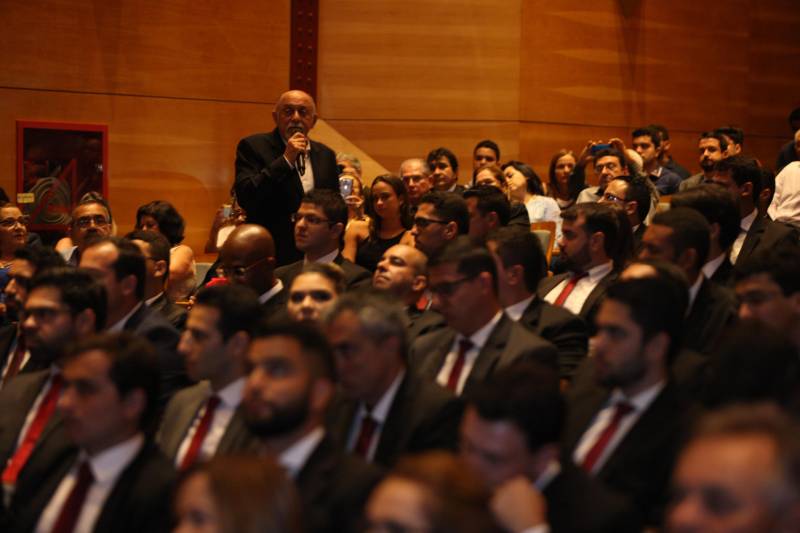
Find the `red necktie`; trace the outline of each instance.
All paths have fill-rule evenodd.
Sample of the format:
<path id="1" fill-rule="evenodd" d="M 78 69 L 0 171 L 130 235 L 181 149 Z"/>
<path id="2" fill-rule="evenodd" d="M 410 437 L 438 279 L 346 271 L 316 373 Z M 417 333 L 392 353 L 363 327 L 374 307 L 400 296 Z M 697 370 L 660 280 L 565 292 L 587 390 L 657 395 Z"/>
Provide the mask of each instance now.
<path id="1" fill-rule="evenodd" d="M 11 357 L 5 376 L 3 377 L 2 386 L 4 387 L 10 379 L 17 375 L 21 367 L 26 350 L 24 335 L 20 333 L 17 338 L 17 344 L 14 352 Z"/>
<path id="2" fill-rule="evenodd" d="M 616 409 L 611 420 L 604 430 L 603 430 L 594 444 L 587 453 L 581 466 L 587 472 L 591 472 L 595 464 L 618 429 L 622 419 L 634 410 L 633 406 L 626 402 L 620 402 L 616 404 Z"/>
<path id="3" fill-rule="evenodd" d="M 8 463 L 2 475 L 2 483 L 7 486 L 15 484 L 18 476 L 33 451 L 40 436 L 50 418 L 55 410 L 61 389 L 63 380 L 61 374 L 55 374 L 51 381 L 49 389 L 42 400 L 34 417 L 21 443 Z"/>
<path id="4" fill-rule="evenodd" d="M 362 419 L 360 431 L 353 451 L 357 455 L 365 459 L 367 458 L 375 431 L 377 427 L 377 421 L 368 414 L 365 414 Z"/>
<path id="5" fill-rule="evenodd" d="M 569 280 L 558 296 L 553 305 L 558 306 L 563 306 L 563 305 L 579 281 L 588 275 L 587 273 L 582 273 L 578 274 L 574 274 Z"/>
<path id="6" fill-rule="evenodd" d="M 72 533 L 79 517 L 88 492 L 91 486 L 94 481 L 94 477 L 87 461 L 85 461 L 80 464 L 76 481 L 65 502 L 59 514 L 51 533 Z"/>
<path id="7" fill-rule="evenodd" d="M 188 449 L 180 465 L 180 470 L 184 470 L 190 466 L 196 461 L 203 442 L 209 430 L 213 418 L 214 412 L 220 402 L 220 398 L 215 395 L 208 398 L 204 413 L 199 423 L 193 436 Z"/>
<path id="8" fill-rule="evenodd" d="M 454 393 L 457 394 L 458 385 L 465 362 L 466 352 L 473 347 L 473 344 L 467 337 L 459 341 L 459 349 L 457 357 L 451 370 L 448 378 L 446 387 Z"/>

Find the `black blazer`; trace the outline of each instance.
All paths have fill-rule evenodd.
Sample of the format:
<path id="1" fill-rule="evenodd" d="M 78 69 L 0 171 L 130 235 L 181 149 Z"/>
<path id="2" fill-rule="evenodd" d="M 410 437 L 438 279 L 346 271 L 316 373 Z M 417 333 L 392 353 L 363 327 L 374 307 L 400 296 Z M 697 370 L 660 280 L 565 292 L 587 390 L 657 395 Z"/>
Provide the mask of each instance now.
<path id="1" fill-rule="evenodd" d="M 718 285 L 726 287 L 730 287 L 733 282 L 733 272 L 734 268 L 729 259 L 726 257 L 711 277 L 710 280 Z"/>
<path id="2" fill-rule="evenodd" d="M 166 293 L 162 293 L 149 307 L 153 310 L 159 312 L 171 324 L 178 330 L 181 331 L 184 329 L 188 314 L 186 309 L 172 302 L 166 297 Z"/>
<path id="3" fill-rule="evenodd" d="M 463 407 L 461 401 L 445 389 L 408 371 L 400 384 L 390 408 L 375 451 L 374 462 L 386 467 L 392 466 L 401 455 L 435 449 L 456 450 L 458 427 Z M 354 422 L 357 418 L 360 402 L 345 397 L 340 393 L 330 408 L 328 420 L 328 429 L 331 435 L 341 446 L 346 446 L 349 435 Z"/>
<path id="4" fill-rule="evenodd" d="M 773 221 L 767 217 L 757 215 L 753 223 L 748 231 L 737 259 L 737 263 L 748 258 L 755 253 L 761 250 L 770 249 L 783 243 L 787 243 L 798 244 L 798 235 L 795 229 L 782 223 Z"/>
<path id="5" fill-rule="evenodd" d="M 594 289 L 590 292 L 581 308 L 579 315 L 588 325 L 590 334 L 594 333 L 594 320 L 605 292 L 609 285 L 618 279 L 619 271 L 612 268 L 611 272 L 601 279 Z M 554 276 L 543 278 L 540 282 L 537 292 L 538 296 L 542 299 L 563 281 L 572 275 L 571 271 Z"/>
<path id="6" fill-rule="evenodd" d="M 555 306 L 536 296 L 523 312 L 519 322 L 530 329 L 535 334 L 554 344 L 558 350 L 559 374 L 562 379 L 571 379 L 577 367 L 587 354 L 588 346 L 588 327 L 584 320 L 563 308 Z"/>
<path id="7" fill-rule="evenodd" d="M 418 310 L 415 306 L 407 306 L 406 311 L 409 321 L 407 333 L 407 342 L 409 346 L 419 337 L 432 331 L 446 327 L 446 323 L 443 316 L 436 311 L 429 309 L 422 311 Z"/>
<path id="8" fill-rule="evenodd" d="M 295 480 L 303 507 L 305 530 L 311 533 L 324 533 L 355 532 L 359 530 L 358 523 L 368 496 L 381 477 L 379 469 L 339 449 L 330 437 L 326 435 L 313 452 Z"/>
<path id="9" fill-rule="evenodd" d="M 712 353 L 721 335 L 727 327 L 735 322 L 737 318 L 737 305 L 735 297 L 732 291 L 711 281 L 704 279 L 688 315 L 683 332 L 683 347 L 708 355 Z"/>
<path id="10" fill-rule="evenodd" d="M 497 370 L 508 366 L 519 360 L 533 360 L 556 370 L 558 354 L 554 345 L 531 332 L 526 328 L 511 320 L 507 315 L 503 314 L 478 355 L 462 391 L 462 395 L 468 395 L 476 386 L 485 381 Z M 411 347 L 409 359 L 411 369 L 416 371 L 424 378 L 434 382 L 457 335 L 456 331 L 448 326 L 431 332 L 418 338 Z"/>
<path id="11" fill-rule="evenodd" d="M 291 215 L 297 211 L 304 193 L 300 177 L 295 169 L 291 167 L 283 156 L 285 145 L 276 127 L 272 132 L 252 135 L 240 140 L 237 147 L 235 189 L 238 201 L 247 213 L 248 222 L 262 225 L 269 230 L 275 242 L 277 265 L 286 265 L 302 258 L 302 254 L 295 248 Z M 338 190 L 338 175 L 335 153 L 322 143 L 311 141 L 310 150 L 310 161 L 314 174 L 314 188 Z"/>
<path id="12" fill-rule="evenodd" d="M 94 533 L 110 533 L 169 532 L 171 524 L 171 504 L 175 473 L 169 462 L 152 443 L 147 442 L 134 459 L 122 472 L 107 497 L 93 530 Z M 43 479 L 31 480 L 19 485 L 11 504 L 12 533 L 27 533 L 33 531 L 40 517 L 62 480 L 74 465 L 78 455 L 76 449 L 51 465 L 51 469 Z"/>
<path id="13" fill-rule="evenodd" d="M 358 265 L 346 259 L 339 253 L 333 261 L 333 263 L 341 267 L 344 272 L 346 287 L 348 290 L 367 286 L 371 284 L 372 275 L 369 271 Z M 275 270 L 275 274 L 283 283 L 286 290 L 288 291 L 294 278 L 301 273 L 305 262 L 301 260 L 284 266 L 280 267 Z"/>
<path id="14" fill-rule="evenodd" d="M 10 324 L 12 323 L 0 326 L 0 376 L 1 378 L 2 371 L 7 363 L 10 355 L 10 348 L 17 336 L 18 329 L 16 324 Z M 0 382 L 0 387 L 2 387 L 2 382 Z"/>

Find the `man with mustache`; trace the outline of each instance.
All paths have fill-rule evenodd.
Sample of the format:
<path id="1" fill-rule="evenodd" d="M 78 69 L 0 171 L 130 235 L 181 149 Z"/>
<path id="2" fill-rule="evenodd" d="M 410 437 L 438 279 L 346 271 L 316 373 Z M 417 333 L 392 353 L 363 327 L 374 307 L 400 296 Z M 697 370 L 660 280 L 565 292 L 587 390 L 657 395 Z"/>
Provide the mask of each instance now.
<path id="1" fill-rule="evenodd" d="M 705 132 L 701 134 L 698 145 L 699 155 L 699 162 L 702 172 L 693 175 L 682 182 L 679 187 L 680 191 L 707 183 L 711 182 L 716 173 L 716 164 L 726 157 L 726 152 L 729 144 L 723 135 L 715 131 L 712 132 Z"/>

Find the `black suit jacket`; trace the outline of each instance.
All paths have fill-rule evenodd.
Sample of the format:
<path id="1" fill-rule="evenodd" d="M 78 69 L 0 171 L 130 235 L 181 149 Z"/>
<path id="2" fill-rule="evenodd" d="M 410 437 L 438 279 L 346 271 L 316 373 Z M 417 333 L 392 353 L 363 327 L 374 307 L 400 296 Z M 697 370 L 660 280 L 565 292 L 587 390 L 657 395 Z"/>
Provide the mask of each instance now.
<path id="1" fill-rule="evenodd" d="M 798 236 L 797 231 L 793 228 L 784 224 L 770 220 L 769 218 L 756 215 L 756 217 L 748 231 L 737 259 L 737 263 L 746 259 L 755 253 L 761 250 L 770 249 L 783 243 L 787 243 L 798 244 Z"/>
<path id="2" fill-rule="evenodd" d="M 392 466 L 401 455 L 435 449 L 456 450 L 458 427 L 463 407 L 462 402 L 447 390 L 408 371 L 400 384 L 390 408 L 375 451 L 374 462 L 386 467 Z M 353 423 L 357 421 L 360 402 L 347 398 L 340 393 L 330 408 L 328 420 L 328 430 L 341 446 L 346 446 Z"/>
<path id="3" fill-rule="evenodd" d="M 249 222 L 262 225 L 271 233 L 276 245 L 277 265 L 285 265 L 302 258 L 302 254 L 295 248 L 292 224 L 289 217 L 298 210 L 304 192 L 300 178 L 296 170 L 290 166 L 283 156 L 285 144 L 276 127 L 272 132 L 252 135 L 241 140 L 237 145 L 235 189 L 239 203 L 246 212 Z M 338 176 L 335 153 L 322 143 L 310 141 L 310 161 L 314 174 L 314 188 L 338 190 Z"/>
<path id="4" fill-rule="evenodd" d="M 346 259 L 339 253 L 333 261 L 333 263 L 341 267 L 344 272 L 346 287 L 348 290 L 367 286 L 371 283 L 372 276 L 370 272 L 362 267 Z M 301 273 L 304 265 L 304 259 L 284 266 L 280 267 L 275 270 L 275 274 L 283 283 L 286 290 L 290 288 L 291 284 L 295 277 Z"/>
<path id="5" fill-rule="evenodd" d="M 586 356 L 588 348 L 588 327 L 584 320 L 565 309 L 553 305 L 536 296 L 524 311 L 519 322 L 536 334 L 554 344 L 558 350 L 559 372 L 561 379 L 571 379 L 577 367 Z"/>
<path id="6" fill-rule="evenodd" d="M 289 287 L 284 284 L 283 288 L 260 306 L 262 316 L 268 319 L 278 317 L 286 313 L 286 307 Z"/>
<path id="7" fill-rule="evenodd" d="M 737 306 L 735 297 L 732 291 L 711 281 L 704 279 L 693 304 L 687 317 L 683 333 L 683 347 L 708 355 L 712 353 L 721 335 L 727 327 L 734 323 L 737 317 Z"/>
<path id="8" fill-rule="evenodd" d="M 439 313 L 431 309 L 426 309 L 425 311 L 421 311 L 414 306 L 407 306 L 406 311 L 409 321 L 407 335 L 407 342 L 410 347 L 418 337 L 438 329 L 446 328 L 446 323 L 443 316 Z"/>
<path id="9" fill-rule="evenodd" d="M 710 280 L 718 285 L 726 287 L 730 287 L 733 282 L 733 272 L 734 268 L 729 259 L 726 257 L 711 277 Z"/>
<path id="10" fill-rule="evenodd" d="M 326 436 L 313 452 L 295 480 L 303 506 L 305 530 L 311 533 L 325 533 L 354 532 L 358 531 L 358 522 L 369 494 L 380 479 L 380 471 L 375 467 L 341 450 L 330 437 Z"/>
<path id="11" fill-rule="evenodd" d="M 9 323 L 2 326 L 0 326 L 0 374 L 1 374 L 6 365 L 10 355 L 10 348 L 14 342 L 17 336 L 18 329 L 16 324 Z M 0 381 L 0 387 L 2 387 L 2 383 Z"/>
<path id="12" fill-rule="evenodd" d="M 97 533 L 115 533 L 170 532 L 171 512 L 170 504 L 176 474 L 169 462 L 152 443 L 146 443 L 130 464 L 123 470 L 105 501 L 93 531 Z M 8 530 L 13 533 L 27 533 L 33 531 L 39 519 L 63 478 L 67 475 L 77 459 L 77 449 L 53 462 L 51 469 L 44 478 L 20 484 L 11 505 L 12 527 Z"/>
<path id="13" fill-rule="evenodd" d="M 159 445 L 164 455 L 174 463 L 181 443 L 185 437 L 200 408 L 205 404 L 211 392 L 209 382 L 203 381 L 191 387 L 182 390 L 175 394 L 170 401 L 163 416 L 157 439 Z M 245 424 L 241 408 L 237 408 L 233 415 L 217 448 L 216 455 L 225 455 L 254 452 L 258 449 L 258 440 L 250 433 Z"/>
<path id="14" fill-rule="evenodd" d="M 466 396 L 477 386 L 487 380 L 495 371 L 508 366 L 519 360 L 533 360 L 556 370 L 558 354 L 554 345 L 531 332 L 526 328 L 511 320 L 507 315 L 503 314 L 478 355 L 462 391 L 462 395 Z M 418 338 L 412 346 L 409 358 L 411 369 L 417 371 L 422 377 L 431 381 L 435 380 L 458 333 L 451 328 L 447 327 L 429 333 Z"/>
<path id="15" fill-rule="evenodd" d="M 178 330 L 181 331 L 184 329 L 188 314 L 185 308 L 175 304 L 166 297 L 166 293 L 162 293 L 149 307 L 153 310 L 159 312 L 171 324 Z"/>
<path id="16" fill-rule="evenodd" d="M 610 273 L 603 277 L 587 297 L 582 306 L 579 315 L 588 325 L 590 334 L 594 333 L 594 319 L 599 309 L 600 304 L 607 288 L 612 283 L 618 278 L 619 272 L 617 269 L 612 269 Z M 542 299 L 563 281 L 574 274 L 570 272 L 566 272 L 555 276 L 543 278 L 540 282 L 537 292 L 538 296 Z"/>

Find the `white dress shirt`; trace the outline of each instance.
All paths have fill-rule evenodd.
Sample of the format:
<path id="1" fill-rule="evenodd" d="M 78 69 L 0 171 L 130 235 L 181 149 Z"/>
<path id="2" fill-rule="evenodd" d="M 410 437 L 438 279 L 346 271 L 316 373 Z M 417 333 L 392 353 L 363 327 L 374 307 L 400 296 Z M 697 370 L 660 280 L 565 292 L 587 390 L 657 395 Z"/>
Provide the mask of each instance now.
<path id="1" fill-rule="evenodd" d="M 308 192 L 314 188 L 314 175 L 310 153 L 310 138 L 308 141 L 308 149 L 306 150 L 304 155 L 305 159 L 305 172 L 300 177 L 304 192 Z M 290 162 L 284 157 L 291 168 L 296 169 L 296 166 Z M 287 144 L 286 139 L 284 139 L 284 143 Z"/>
<path id="2" fill-rule="evenodd" d="M 369 416 L 377 423 L 371 439 L 370 447 L 366 455 L 366 460 L 371 462 L 374 458 L 380 437 L 390 410 L 399 387 L 405 375 L 405 370 L 402 370 L 397 376 L 378 402 L 373 408 L 371 412 L 367 410 L 366 405 L 361 401 L 357 414 L 354 418 L 348 439 L 348 443 L 347 450 L 354 451 L 361 430 L 363 418 Z"/>
<path id="3" fill-rule="evenodd" d="M 507 307 L 504 310 L 509 317 L 516 322 L 520 320 L 524 312 L 536 296 L 534 293 L 533 295 Z"/>
<path id="4" fill-rule="evenodd" d="M 468 338 L 473 345 L 465 354 L 464 364 L 462 368 L 456 388 L 456 394 L 460 395 L 477 358 L 488 338 L 503 315 L 503 311 L 498 311 L 494 317 L 485 325 Z M 452 369 L 458 359 L 459 347 L 460 342 L 464 337 L 458 333 L 455 339 L 436 378 L 437 383 L 446 387 Z"/>
<path id="5" fill-rule="evenodd" d="M 732 246 L 730 253 L 730 257 L 731 263 L 735 265 L 747 235 L 757 215 L 757 210 L 755 209 L 748 215 L 740 220 L 740 231 Z"/>
<path id="6" fill-rule="evenodd" d="M 82 451 L 72 469 L 62 480 L 39 519 L 35 533 L 48 533 L 52 530 L 65 502 L 77 480 L 78 468 L 83 461 L 88 461 L 94 478 L 94 482 L 89 489 L 75 526 L 73 533 L 91 533 L 106 501 L 116 482 L 123 471 L 133 460 L 139 452 L 144 444 L 144 436 L 140 433 L 129 439 L 106 450 L 93 457 L 89 457 Z"/>
<path id="7" fill-rule="evenodd" d="M 702 273 L 707 279 L 711 279 L 716 272 L 722 264 L 722 263 L 728 259 L 728 255 L 723 252 L 715 258 L 705 263 L 702 269 Z"/>
<path id="8" fill-rule="evenodd" d="M 263 305 L 273 297 L 279 293 L 284 287 L 282 281 L 278 278 L 276 278 L 276 284 L 270 289 L 266 292 L 259 296 L 258 301 Z"/>
<path id="9" fill-rule="evenodd" d="M 629 403 L 634 409 L 622 419 L 616 431 L 593 466 L 592 473 L 597 473 L 602 467 L 630 430 L 655 399 L 664 387 L 666 382 L 661 381 L 628 399 L 618 388 L 614 390 L 603 409 L 598 412 L 589 428 L 583 434 L 578 443 L 573 454 L 573 460 L 578 466 L 583 463 L 588 453 L 602 433 L 611 422 L 618 403 L 623 401 Z"/>
<path id="10" fill-rule="evenodd" d="M 796 161 L 789 164 L 780 171 L 776 177 L 775 182 L 775 192 L 771 203 L 767 212 L 770 218 L 775 221 L 790 224 L 796 227 L 800 226 L 800 162 Z"/>
<path id="11" fill-rule="evenodd" d="M 278 458 L 278 462 L 289 474 L 293 478 L 297 477 L 314 451 L 325 436 L 325 430 L 321 426 L 314 429 L 283 452 Z"/>
<path id="12" fill-rule="evenodd" d="M 689 300 L 686 313 L 688 317 L 688 315 L 691 311 L 700 289 L 705 278 L 703 274 L 701 273 L 693 284 L 689 289 Z"/>
<path id="13" fill-rule="evenodd" d="M 593 291 L 603 278 L 611 272 L 613 268 L 613 261 L 608 262 L 594 267 L 588 270 L 587 275 L 578 281 L 572 291 L 564 302 L 563 307 L 574 314 L 579 315 L 584 304 L 589 295 Z M 547 294 L 544 299 L 549 303 L 554 304 L 561 292 L 566 286 L 574 273 L 570 272 L 566 278 L 549 292 Z"/>
<path id="14" fill-rule="evenodd" d="M 220 390 L 216 395 L 221 399 L 214 412 L 210 426 L 202 443 L 196 460 L 205 460 L 214 456 L 235 412 L 241 401 L 245 382 L 245 378 L 240 378 Z M 191 425 L 178 449 L 175 462 L 176 466 L 180 466 L 190 446 L 191 442 L 206 411 L 207 403 L 204 403 L 195 415 Z"/>

